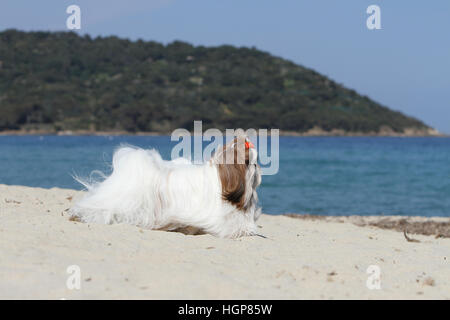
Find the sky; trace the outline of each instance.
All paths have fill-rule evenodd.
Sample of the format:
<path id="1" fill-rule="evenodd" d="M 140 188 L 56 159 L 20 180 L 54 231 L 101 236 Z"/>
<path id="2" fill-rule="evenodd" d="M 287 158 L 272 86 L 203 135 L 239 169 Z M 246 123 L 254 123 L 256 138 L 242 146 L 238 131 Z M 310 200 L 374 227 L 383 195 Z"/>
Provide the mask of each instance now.
<path id="1" fill-rule="evenodd" d="M 77 33 L 103 36 L 112 35 L 132 39 L 154 40 L 165 43 L 181 40 L 197 45 L 213 46 L 225 44 L 258 48 L 317 71 L 344 85 L 357 91 L 390 108 L 418 118 L 444 133 L 450 133 L 450 0 L 425 1 L 377 0 L 203 0 L 42 0 L 38 1 L 20 0 L 2 0 L 0 4 L 0 30 L 8 29 L 58 31 L 67 30 L 66 21 L 69 16 L 65 11 L 68 6 L 74 4 L 81 8 L 81 29 Z M 370 15 L 366 11 L 369 5 L 379 5 L 381 13 L 381 30 L 369 30 L 365 22 Z"/>

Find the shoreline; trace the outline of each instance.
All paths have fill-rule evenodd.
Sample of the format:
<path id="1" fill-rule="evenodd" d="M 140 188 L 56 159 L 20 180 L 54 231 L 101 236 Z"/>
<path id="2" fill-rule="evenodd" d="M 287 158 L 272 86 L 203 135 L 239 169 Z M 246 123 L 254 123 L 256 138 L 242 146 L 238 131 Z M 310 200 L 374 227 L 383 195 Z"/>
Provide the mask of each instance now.
<path id="1" fill-rule="evenodd" d="M 81 223 L 69 220 L 67 211 L 84 193 L 69 189 L 48 189 L 0 185 L 0 299 L 278 299 L 450 299 L 450 238 L 409 233 L 406 237 L 396 230 L 378 228 L 369 224 L 371 217 L 358 227 L 354 222 L 355 217 L 295 217 L 262 214 L 258 222 L 258 232 L 266 237 L 243 237 L 236 239 L 222 239 L 207 235 L 186 235 L 181 233 L 150 230 L 124 224 L 103 225 Z M 381 273 L 381 287 L 374 291 L 367 286 L 369 267 L 377 266 Z M 71 273 L 67 270 L 74 265 L 80 269 L 80 290 L 72 290 L 66 286 Z M 437 222 L 444 218 L 425 219 Z"/>
<path id="2" fill-rule="evenodd" d="M 307 132 L 281 131 L 280 129 L 279 136 L 288 137 L 393 137 L 410 138 L 425 137 L 448 138 L 450 135 L 432 131 L 427 133 L 425 132 L 408 132 L 404 133 L 388 132 L 381 132 L 377 133 L 371 132 L 367 133 L 357 132 L 329 131 L 317 130 L 314 129 Z M 163 132 L 138 132 L 116 131 L 92 131 L 84 130 L 62 131 L 32 130 L 7 130 L 3 131 L 0 131 L 0 136 L 171 136 L 171 133 Z M 268 134 L 270 137 L 270 130 L 268 130 Z M 194 135 L 192 131 L 190 135 Z"/>

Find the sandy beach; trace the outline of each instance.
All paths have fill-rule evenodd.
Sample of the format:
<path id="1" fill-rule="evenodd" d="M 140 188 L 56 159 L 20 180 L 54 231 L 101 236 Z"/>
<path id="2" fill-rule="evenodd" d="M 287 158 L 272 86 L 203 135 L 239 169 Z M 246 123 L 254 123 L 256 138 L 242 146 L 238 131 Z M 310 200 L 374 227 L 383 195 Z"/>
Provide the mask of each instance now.
<path id="1" fill-rule="evenodd" d="M 262 215 L 258 222 L 261 234 L 267 237 L 247 237 L 234 240 L 216 238 L 209 235 L 188 236 L 180 233 L 146 230 L 128 225 L 99 225 L 78 223 L 68 219 L 67 210 L 83 192 L 61 189 L 45 189 L 0 185 L 0 299 L 270 299 L 450 299 L 450 239 L 446 235 L 449 219 L 370 217 L 366 218 L 350 217 L 317 218 Z M 70 275 L 66 270 L 73 265 L 80 267 L 81 285 L 80 290 L 68 288 L 66 283 Z M 369 265 L 380 270 L 380 289 L 369 289 L 367 285 Z M 429 227 L 432 222 L 438 232 L 421 232 L 420 225 Z M 408 233 L 406 237 L 401 230 L 406 226 Z"/>

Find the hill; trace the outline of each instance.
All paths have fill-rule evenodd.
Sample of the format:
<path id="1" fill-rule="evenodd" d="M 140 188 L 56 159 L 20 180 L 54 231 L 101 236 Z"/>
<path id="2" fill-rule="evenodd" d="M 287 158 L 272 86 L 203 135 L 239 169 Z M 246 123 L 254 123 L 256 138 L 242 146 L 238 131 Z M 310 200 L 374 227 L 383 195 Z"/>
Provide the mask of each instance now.
<path id="1" fill-rule="evenodd" d="M 131 41 L 114 37 L 100 37 L 80 36 L 71 32 L 23 32 L 15 30 L 0 31 L 0 131 L 41 129 L 49 131 L 76 130 L 99 131 L 139 131 L 168 132 L 180 127 L 192 129 L 194 120 L 203 120 L 203 128 L 273 128 L 300 133 L 310 132 L 373 133 L 411 133 L 428 134 L 434 132 L 422 122 L 390 109 L 309 69 L 253 48 L 227 46 L 211 47 L 195 46 L 178 41 L 165 45 L 151 41 Z"/>

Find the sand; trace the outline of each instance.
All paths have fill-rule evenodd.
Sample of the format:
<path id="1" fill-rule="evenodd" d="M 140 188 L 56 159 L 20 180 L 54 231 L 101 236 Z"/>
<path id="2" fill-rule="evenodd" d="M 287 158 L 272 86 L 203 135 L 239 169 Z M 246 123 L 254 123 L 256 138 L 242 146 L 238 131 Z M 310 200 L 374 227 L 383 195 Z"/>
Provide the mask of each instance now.
<path id="1" fill-rule="evenodd" d="M 246 237 L 235 240 L 221 239 L 208 235 L 189 236 L 180 233 L 146 230 L 131 225 L 105 225 L 85 224 L 68 220 L 67 210 L 82 193 L 73 190 L 32 188 L 0 185 L 0 299 L 265 299 L 450 299 L 450 238 L 428 235 L 409 234 L 411 241 L 407 241 L 401 231 L 380 228 L 366 224 L 355 225 L 350 218 L 328 219 L 297 219 L 285 216 L 262 215 L 259 221 L 260 233 L 268 237 Z M 377 282 L 369 281 L 372 289 L 367 286 L 368 275 L 367 268 L 372 265 L 380 271 L 380 289 L 376 289 Z M 80 269 L 80 289 L 66 284 L 78 274 L 67 274 L 67 268 L 74 265 Z"/>

